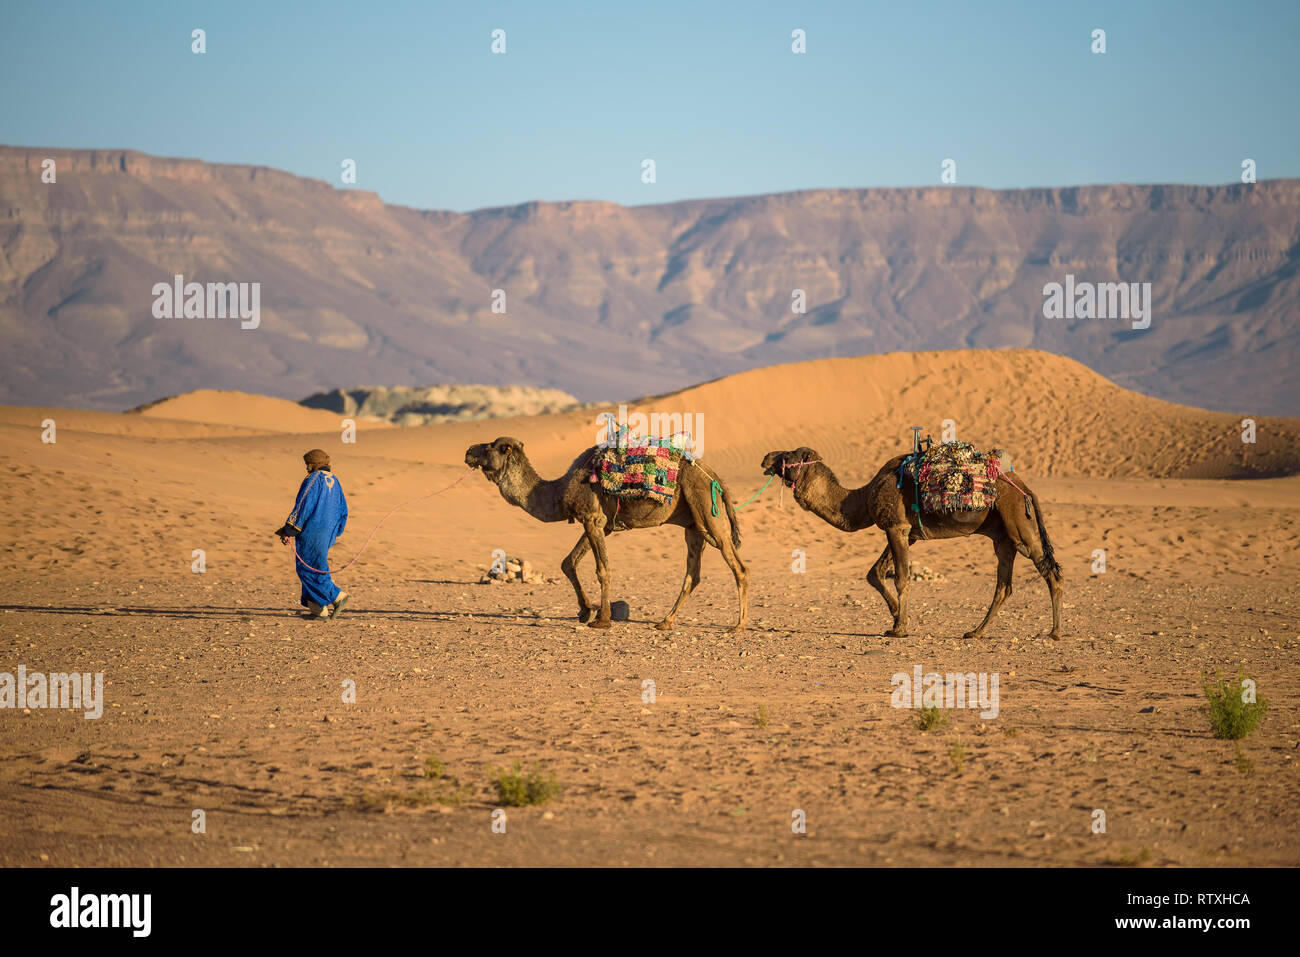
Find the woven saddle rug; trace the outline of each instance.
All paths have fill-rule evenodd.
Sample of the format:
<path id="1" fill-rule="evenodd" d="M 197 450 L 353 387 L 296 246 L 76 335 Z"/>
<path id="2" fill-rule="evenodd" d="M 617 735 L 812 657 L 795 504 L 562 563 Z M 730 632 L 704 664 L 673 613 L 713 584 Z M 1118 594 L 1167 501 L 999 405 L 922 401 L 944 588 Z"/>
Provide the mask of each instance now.
<path id="1" fill-rule="evenodd" d="M 946 514 L 992 508 L 996 502 L 996 481 L 1005 459 L 1009 467 L 1009 458 L 1002 448 L 981 452 L 968 443 L 954 441 L 935 446 L 918 457 L 908 456 L 901 469 L 918 482 L 921 511 L 934 514 Z"/>
<path id="2" fill-rule="evenodd" d="M 683 457 L 682 450 L 674 446 L 670 438 L 657 438 L 652 436 L 632 439 L 623 447 L 598 448 L 593 461 L 593 472 L 603 489 L 613 495 L 631 499 L 648 498 L 669 506 L 674 498 Z"/>

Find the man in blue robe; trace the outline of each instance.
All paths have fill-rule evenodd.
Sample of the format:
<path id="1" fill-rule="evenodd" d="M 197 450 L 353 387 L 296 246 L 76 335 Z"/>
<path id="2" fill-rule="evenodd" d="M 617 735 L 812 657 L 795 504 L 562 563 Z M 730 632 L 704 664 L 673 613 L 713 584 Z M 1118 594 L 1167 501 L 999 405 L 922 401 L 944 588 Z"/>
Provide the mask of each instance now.
<path id="1" fill-rule="evenodd" d="M 338 479 L 332 474 L 328 453 L 315 448 L 303 456 L 308 474 L 300 485 L 292 511 L 285 523 L 276 533 L 284 544 L 295 538 L 295 567 L 302 586 L 300 602 L 316 619 L 337 616 L 350 596 L 334 584 L 329 573 L 328 551 L 345 529 L 348 511 L 344 494 Z"/>

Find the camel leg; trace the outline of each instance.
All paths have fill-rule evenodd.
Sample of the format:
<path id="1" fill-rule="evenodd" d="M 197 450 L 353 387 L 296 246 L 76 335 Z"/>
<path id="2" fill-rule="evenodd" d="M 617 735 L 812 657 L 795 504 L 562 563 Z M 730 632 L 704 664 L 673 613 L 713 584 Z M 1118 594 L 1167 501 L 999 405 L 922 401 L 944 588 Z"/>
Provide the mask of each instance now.
<path id="1" fill-rule="evenodd" d="M 1061 636 L 1060 629 L 1060 608 L 1063 589 L 1063 581 L 1058 566 L 1047 558 L 1040 535 L 1046 535 L 1045 530 L 1041 530 L 1041 516 L 1038 528 L 1026 521 L 1023 527 L 1019 522 L 1014 526 L 1007 526 L 1017 550 L 1033 561 L 1036 569 L 1047 584 L 1051 598 L 1053 623 L 1049 637 L 1059 640 Z"/>
<path id="2" fill-rule="evenodd" d="M 745 631 L 748 620 L 747 610 L 748 572 L 736 549 L 732 539 L 733 530 L 730 523 L 729 512 L 724 508 L 720 508 L 721 515 L 712 515 L 711 501 L 707 510 L 702 500 L 697 509 L 695 500 L 686 499 L 699 532 L 707 543 L 719 549 L 724 560 L 733 573 L 737 589 L 739 604 L 739 618 L 732 631 L 738 633 Z"/>
<path id="3" fill-rule="evenodd" d="M 741 633 L 746 629 L 748 619 L 747 612 L 748 572 L 731 541 L 730 530 L 723 534 L 718 536 L 721 544 L 720 550 L 724 560 L 733 573 L 737 589 L 739 605 L 739 615 L 737 623 L 732 630 L 736 633 Z"/>
<path id="4" fill-rule="evenodd" d="M 606 539 L 603 531 L 604 519 L 603 515 L 598 518 L 590 520 L 586 525 L 586 534 L 595 558 L 597 575 L 601 593 L 600 604 L 597 617 L 587 622 L 589 628 L 611 628 L 610 591 L 611 576 L 609 566 Z"/>
<path id="5" fill-rule="evenodd" d="M 575 591 L 579 606 L 578 621 L 585 623 L 590 619 L 595 609 L 589 602 L 582 587 L 577 571 L 577 565 L 591 548 L 585 532 L 571 551 L 562 562 L 561 567 L 563 572 L 570 582 Z"/>
<path id="6" fill-rule="evenodd" d="M 887 544 L 880 556 L 867 574 L 867 580 L 882 596 L 886 602 L 891 616 L 897 617 L 898 605 L 896 598 L 889 591 L 884 581 L 884 575 L 894 567 L 890 548 Z"/>
<path id="7" fill-rule="evenodd" d="M 890 528 L 886 530 L 888 545 L 894 563 L 896 587 L 898 592 L 897 608 L 893 609 L 894 625 L 884 633 L 887 637 L 906 637 L 908 625 L 908 593 L 910 581 L 909 536 L 911 530 L 909 526 L 903 525 Z"/>
<path id="8" fill-rule="evenodd" d="M 696 528 L 688 528 L 684 531 L 687 548 L 686 571 L 683 581 L 681 591 L 670 611 L 655 627 L 660 630 L 671 630 L 674 626 L 676 616 L 683 603 L 700 581 L 702 552 L 704 544 L 704 535 Z"/>
<path id="9" fill-rule="evenodd" d="M 1055 568 L 1050 566 L 1046 560 L 1041 547 L 1036 540 L 1030 547 L 1029 556 L 1034 562 L 1036 568 L 1047 584 L 1051 598 L 1053 625 L 1049 637 L 1057 640 L 1061 639 L 1060 622 L 1060 612 L 1063 583 L 1061 575 Z"/>
<path id="10" fill-rule="evenodd" d="M 985 630 L 994 617 L 1005 600 L 1012 592 L 1013 567 L 1017 552 L 1016 545 L 1006 536 L 993 540 L 997 564 L 995 593 L 990 606 L 982 622 L 974 630 L 966 632 L 963 638 L 974 639 L 982 637 Z"/>

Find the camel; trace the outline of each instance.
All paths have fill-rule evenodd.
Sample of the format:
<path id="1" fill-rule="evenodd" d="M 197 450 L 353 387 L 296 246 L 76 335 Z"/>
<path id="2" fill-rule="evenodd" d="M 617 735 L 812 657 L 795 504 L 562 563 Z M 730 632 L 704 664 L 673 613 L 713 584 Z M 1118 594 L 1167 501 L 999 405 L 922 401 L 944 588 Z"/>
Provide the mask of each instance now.
<path id="1" fill-rule="evenodd" d="M 558 479 L 541 480 L 525 455 L 522 441 L 504 436 L 492 442 L 472 445 L 464 455 L 467 466 L 480 469 L 499 489 L 503 498 L 544 522 L 566 521 L 583 525 L 584 533 L 560 566 L 576 592 L 579 607 L 578 620 L 593 628 L 611 627 L 610 576 L 606 535 L 627 529 L 677 525 L 685 528 L 686 572 L 680 592 L 669 613 L 654 626 L 660 630 L 671 630 L 682 604 L 699 583 L 703 544 L 707 543 L 719 549 L 735 578 L 740 610 L 734 632 L 742 632 L 747 624 L 748 571 L 737 553 L 741 542 L 737 516 L 725 486 L 701 462 L 683 462 L 678 474 L 677 492 L 668 506 L 651 499 L 616 498 L 590 479 L 597 446 L 585 450 Z M 589 549 L 594 553 L 601 594 L 598 610 L 589 602 L 577 574 L 577 565 Z M 721 487 L 717 497 L 725 507 L 716 509 L 711 488 L 715 480 Z"/>
<path id="2" fill-rule="evenodd" d="M 996 500 L 994 508 L 950 514 L 918 516 L 912 509 L 917 497 L 916 485 L 905 477 L 899 489 L 897 471 L 906 456 L 898 456 L 885 463 L 871 481 L 857 489 L 845 489 L 817 452 L 804 446 L 793 451 L 770 451 L 761 462 L 764 473 L 778 475 L 801 507 L 846 533 L 878 526 L 886 533 L 887 545 L 867 575 L 867 580 L 884 598 L 895 623 L 884 635 L 894 637 L 906 636 L 908 626 L 909 546 L 919 540 L 984 535 L 992 540 L 997 561 L 996 585 L 993 600 L 983 621 L 963 637 L 980 638 L 1012 590 L 1012 567 L 1017 553 L 1030 558 L 1047 583 L 1052 603 L 1052 639 L 1059 639 L 1062 574 L 1043 521 L 1038 498 L 1016 474 L 1015 484 L 1000 475 L 996 482 Z M 893 570 L 898 598 L 890 594 L 883 580 Z"/>

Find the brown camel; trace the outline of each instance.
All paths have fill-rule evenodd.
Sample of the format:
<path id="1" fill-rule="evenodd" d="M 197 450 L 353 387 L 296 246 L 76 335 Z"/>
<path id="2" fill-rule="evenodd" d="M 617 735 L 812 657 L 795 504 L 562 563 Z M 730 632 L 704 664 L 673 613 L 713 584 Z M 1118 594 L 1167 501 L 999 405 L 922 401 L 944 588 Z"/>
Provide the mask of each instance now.
<path id="1" fill-rule="evenodd" d="M 1049 586 L 1053 621 L 1050 637 L 1059 640 L 1062 575 L 1043 521 L 1038 498 L 1016 474 L 1014 485 L 1002 475 L 996 481 L 996 505 L 990 509 L 918 517 L 912 508 L 917 498 L 916 484 L 905 476 L 899 489 L 897 471 L 905 456 L 890 459 L 869 483 L 857 489 L 845 489 L 813 449 L 804 447 L 791 451 L 772 451 L 763 458 L 764 474 L 776 474 L 792 492 L 797 504 L 846 533 L 877 526 L 885 532 L 888 544 L 867 575 L 868 582 L 883 596 L 895 621 L 886 636 L 906 636 L 908 624 L 909 546 L 919 540 L 984 535 L 992 540 L 997 561 L 996 589 L 984 621 L 963 637 L 979 639 L 1012 590 L 1012 569 L 1017 552 L 1030 558 Z M 898 596 L 891 595 L 883 581 L 893 570 Z"/>
<path id="2" fill-rule="evenodd" d="M 503 436 L 490 443 L 472 445 L 465 454 L 466 465 L 481 469 L 486 477 L 497 485 L 503 498 L 544 522 L 570 521 L 583 525 L 584 533 L 561 565 L 575 591 L 579 606 L 578 619 L 594 628 L 610 628 L 610 574 L 605 535 L 626 529 L 676 525 L 684 527 L 687 548 L 686 573 L 679 596 L 666 617 L 655 625 L 660 630 L 672 629 L 680 607 L 699 582 L 703 543 L 717 547 L 735 577 L 740 608 L 735 631 L 743 631 L 747 623 L 748 573 L 737 552 L 740 545 L 739 523 L 725 485 L 701 462 L 683 463 L 678 475 L 677 493 L 669 506 L 650 499 L 631 499 L 612 496 L 590 478 L 597 447 L 584 451 L 560 477 L 549 481 L 540 479 L 525 455 L 522 441 Z M 601 594 L 598 612 L 586 597 L 577 573 L 577 565 L 589 549 L 594 553 Z M 716 510 L 710 484 L 716 480 L 720 487 L 717 498 L 724 507 Z"/>

